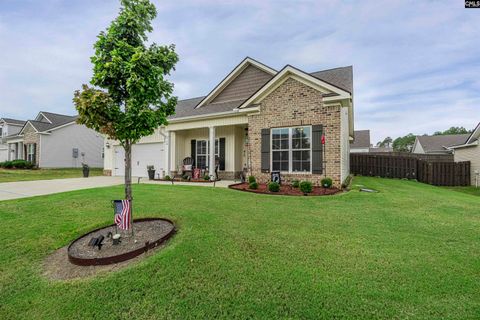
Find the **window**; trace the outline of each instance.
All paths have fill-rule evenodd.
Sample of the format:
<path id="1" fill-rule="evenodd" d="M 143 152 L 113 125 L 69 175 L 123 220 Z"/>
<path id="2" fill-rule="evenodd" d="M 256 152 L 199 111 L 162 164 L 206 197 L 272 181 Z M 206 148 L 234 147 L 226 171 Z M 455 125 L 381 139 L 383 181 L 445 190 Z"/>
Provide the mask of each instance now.
<path id="1" fill-rule="evenodd" d="M 30 163 L 35 163 L 35 144 L 28 144 L 27 147 L 27 161 L 32 162 Z"/>
<path id="2" fill-rule="evenodd" d="M 195 163 L 197 168 L 205 169 L 208 167 L 209 163 L 209 141 L 205 140 L 196 140 L 196 159 Z M 217 138 L 215 141 L 215 156 L 219 157 L 219 141 Z"/>
<path id="3" fill-rule="evenodd" d="M 4 136 L 3 135 L 3 127 L 0 127 L 0 137 Z"/>
<path id="4" fill-rule="evenodd" d="M 271 130 L 272 171 L 295 172 L 311 172 L 311 127 L 276 128 Z"/>

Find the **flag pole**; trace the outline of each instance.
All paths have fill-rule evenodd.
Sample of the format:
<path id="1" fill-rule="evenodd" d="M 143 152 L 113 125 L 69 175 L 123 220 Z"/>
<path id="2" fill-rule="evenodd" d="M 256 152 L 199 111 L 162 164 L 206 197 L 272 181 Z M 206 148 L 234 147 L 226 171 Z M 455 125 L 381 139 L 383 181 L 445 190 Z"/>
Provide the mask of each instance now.
<path id="1" fill-rule="evenodd" d="M 130 202 L 130 221 L 129 221 L 131 228 L 131 236 L 134 237 L 133 219 L 133 199 L 131 199 Z"/>

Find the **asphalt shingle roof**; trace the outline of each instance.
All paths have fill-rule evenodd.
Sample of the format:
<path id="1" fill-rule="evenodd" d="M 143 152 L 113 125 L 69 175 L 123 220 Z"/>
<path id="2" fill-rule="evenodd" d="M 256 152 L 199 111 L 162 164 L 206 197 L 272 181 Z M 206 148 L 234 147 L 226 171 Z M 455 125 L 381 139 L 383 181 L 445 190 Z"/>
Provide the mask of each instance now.
<path id="1" fill-rule="evenodd" d="M 1 118 L 0 120 L 2 120 L 9 124 L 20 125 L 24 125 L 26 121 L 20 120 L 9 118 Z"/>
<path id="2" fill-rule="evenodd" d="M 56 113 L 44 112 L 40 112 L 47 118 L 51 121 L 51 123 L 44 121 L 29 120 L 29 121 L 36 130 L 40 132 L 43 132 L 51 130 L 55 128 L 74 121 L 76 120 L 78 116 L 73 116 L 57 114 Z"/>
<path id="3" fill-rule="evenodd" d="M 350 93 L 353 93 L 353 69 L 351 65 L 346 67 L 342 67 L 310 73 L 313 76 L 319 79 L 342 89 Z"/>
<path id="4" fill-rule="evenodd" d="M 418 141 L 421 145 L 425 153 L 438 152 L 444 152 L 446 151 L 445 147 L 448 147 L 456 145 L 460 145 L 466 143 L 467 139 L 469 138 L 470 134 L 460 134 L 456 135 L 446 135 L 424 136 L 418 136 Z"/>
<path id="5" fill-rule="evenodd" d="M 204 96 L 200 97 L 182 100 L 179 100 L 176 107 L 176 114 L 168 118 L 171 119 L 176 119 L 186 117 L 196 116 L 226 112 L 231 111 L 241 105 L 247 99 L 241 100 L 230 101 L 219 103 L 212 103 L 196 109 L 194 108 L 206 97 Z M 351 65 L 346 67 L 343 67 L 315 72 L 310 74 L 314 77 L 337 87 L 351 93 L 353 92 L 353 70 Z M 367 147 L 370 146 L 369 142 Z"/>
<path id="6" fill-rule="evenodd" d="M 369 148 L 370 146 L 370 130 L 356 130 L 358 131 L 354 131 L 354 141 L 350 144 L 350 148 Z"/>

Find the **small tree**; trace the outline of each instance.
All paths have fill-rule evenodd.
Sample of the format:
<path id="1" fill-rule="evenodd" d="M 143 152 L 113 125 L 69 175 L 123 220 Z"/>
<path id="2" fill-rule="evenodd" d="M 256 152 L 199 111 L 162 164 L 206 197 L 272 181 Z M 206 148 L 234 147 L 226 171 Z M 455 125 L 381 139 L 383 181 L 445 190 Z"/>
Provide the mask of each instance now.
<path id="1" fill-rule="evenodd" d="M 178 61 L 178 57 L 174 50 L 174 45 L 166 46 L 159 46 L 154 43 L 147 47 L 147 33 L 152 31 L 151 21 L 157 16 L 156 7 L 148 0 L 121 0 L 121 7 L 119 15 L 105 31 L 100 32 L 97 41 L 94 45 L 95 53 L 91 60 L 93 64 L 93 76 L 90 83 L 95 87 L 90 87 L 84 84 L 81 91 L 76 91 L 74 95 L 74 103 L 79 114 L 77 122 L 106 135 L 111 139 L 118 140 L 125 150 L 125 198 L 132 201 L 131 178 L 131 155 L 132 145 L 137 142 L 143 137 L 153 134 L 155 129 L 162 125 L 167 123 L 167 117 L 173 114 L 178 99 L 172 95 L 173 89 L 173 84 L 165 79 Z"/>

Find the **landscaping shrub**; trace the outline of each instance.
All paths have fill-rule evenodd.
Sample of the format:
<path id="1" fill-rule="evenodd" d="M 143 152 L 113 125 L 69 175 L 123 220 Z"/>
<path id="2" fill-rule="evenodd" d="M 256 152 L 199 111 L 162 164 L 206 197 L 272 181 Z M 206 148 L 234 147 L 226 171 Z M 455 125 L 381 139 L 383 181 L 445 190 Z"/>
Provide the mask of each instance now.
<path id="1" fill-rule="evenodd" d="M 185 174 L 185 175 L 182 176 L 183 181 L 184 180 L 188 180 L 186 181 L 190 180 L 190 177 L 189 176 Z"/>
<path id="2" fill-rule="evenodd" d="M 168 175 L 167 174 L 164 178 L 164 180 L 169 181 L 171 180 L 171 177 Z"/>
<path id="3" fill-rule="evenodd" d="M 254 182 L 256 182 L 256 178 L 253 176 L 249 176 L 248 179 L 248 183 L 250 184 Z"/>
<path id="4" fill-rule="evenodd" d="M 2 167 L 8 169 L 14 168 L 13 167 L 13 162 L 11 161 L 6 161 L 2 163 Z"/>
<path id="5" fill-rule="evenodd" d="M 327 177 L 321 180 L 321 185 L 325 188 L 330 188 L 332 186 L 333 182 L 331 178 Z"/>
<path id="6" fill-rule="evenodd" d="M 203 178 L 205 181 L 209 181 L 210 180 L 210 176 L 206 174 L 206 176 L 205 174 Z"/>
<path id="7" fill-rule="evenodd" d="M 19 159 L 17 160 L 7 161 L 0 163 L 0 168 L 5 168 L 10 169 L 14 168 L 19 169 L 32 169 L 34 166 L 34 164 L 28 161 Z"/>
<path id="8" fill-rule="evenodd" d="M 268 185 L 268 187 L 269 191 L 274 192 L 278 192 L 280 189 L 280 184 L 276 182 L 270 182 Z"/>
<path id="9" fill-rule="evenodd" d="M 297 180 L 293 180 L 292 183 L 292 187 L 295 188 L 299 188 L 300 184 L 301 183 Z"/>
<path id="10" fill-rule="evenodd" d="M 254 182 L 249 183 L 249 189 L 258 189 L 258 183 L 256 181 L 252 181 Z"/>
<path id="11" fill-rule="evenodd" d="M 300 189 L 304 194 L 309 193 L 311 193 L 313 189 L 313 186 L 311 182 L 309 181 L 302 181 L 300 184 Z"/>

